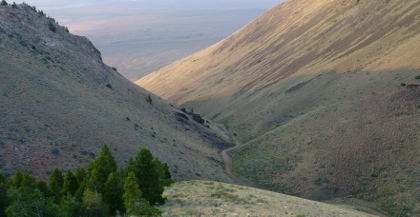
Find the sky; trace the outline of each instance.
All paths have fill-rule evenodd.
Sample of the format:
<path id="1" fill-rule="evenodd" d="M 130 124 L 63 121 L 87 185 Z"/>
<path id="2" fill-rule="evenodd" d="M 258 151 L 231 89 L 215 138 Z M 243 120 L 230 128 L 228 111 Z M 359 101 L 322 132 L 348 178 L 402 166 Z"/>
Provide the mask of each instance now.
<path id="1" fill-rule="evenodd" d="M 269 9 L 285 0 L 148 0 L 75 0 L 71 1 L 65 0 L 25 0 L 25 2 L 52 17 L 61 25 L 67 26 L 72 34 L 87 36 L 99 50 L 106 64 L 117 68 L 119 72 L 129 79 L 133 81 L 170 63 L 211 45 L 223 39 L 236 31 Z"/>

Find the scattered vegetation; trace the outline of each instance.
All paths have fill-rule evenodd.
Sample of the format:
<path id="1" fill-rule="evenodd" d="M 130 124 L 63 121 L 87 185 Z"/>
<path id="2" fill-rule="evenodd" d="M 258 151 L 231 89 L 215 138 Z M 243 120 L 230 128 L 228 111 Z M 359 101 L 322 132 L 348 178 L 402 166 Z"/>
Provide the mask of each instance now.
<path id="1" fill-rule="evenodd" d="M 22 173 L 19 169 L 15 172 L 14 176 L 8 179 L 0 172 L 0 194 L 5 196 L 0 197 L 0 217 L 6 216 L 10 217 L 31 216 L 111 216 L 125 214 L 132 216 L 158 216 L 162 212 L 153 206 L 163 204 L 167 200 L 162 197 L 163 187 L 173 183 L 166 163 L 161 163 L 158 159 L 153 157 L 149 150 L 145 148 L 140 149 L 135 159 L 130 158 L 128 166 L 118 168 L 108 146 L 104 145 L 98 156 L 85 168 L 78 167 L 74 172 L 68 170 L 64 175 L 58 167 L 52 171 L 48 183 L 42 180 L 38 180 L 26 170 Z"/>

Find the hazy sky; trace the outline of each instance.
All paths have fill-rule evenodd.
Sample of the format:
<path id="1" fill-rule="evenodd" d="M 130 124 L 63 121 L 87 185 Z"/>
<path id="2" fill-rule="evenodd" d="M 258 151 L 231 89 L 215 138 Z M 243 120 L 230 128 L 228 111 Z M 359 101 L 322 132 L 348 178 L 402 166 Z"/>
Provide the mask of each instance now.
<path id="1" fill-rule="evenodd" d="M 71 33 L 88 37 L 101 52 L 104 60 L 109 66 L 115 66 L 125 76 L 131 80 L 135 80 L 161 67 L 213 44 L 223 39 L 245 25 L 270 8 L 282 2 L 283 0 L 156 0 L 90 0 L 86 1 L 74 0 L 24 0 L 30 5 L 36 6 L 38 10 L 43 10 L 47 15 L 56 19 L 60 24 L 68 27 Z"/>

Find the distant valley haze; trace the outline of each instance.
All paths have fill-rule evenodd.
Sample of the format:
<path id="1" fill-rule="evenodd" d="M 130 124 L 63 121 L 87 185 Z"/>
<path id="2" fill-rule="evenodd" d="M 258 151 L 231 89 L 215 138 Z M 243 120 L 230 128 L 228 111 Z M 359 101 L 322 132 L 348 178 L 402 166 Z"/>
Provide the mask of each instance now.
<path id="1" fill-rule="evenodd" d="M 71 33 L 88 37 L 101 52 L 105 63 L 115 68 L 127 78 L 134 81 L 166 65 L 207 47 L 227 37 L 269 9 L 284 1 L 282 0 L 218 0 L 214 1 L 194 0 L 178 0 L 174 1 L 160 0 L 130 0 L 118 1 L 114 0 L 100 1 L 29 0 L 25 2 L 36 7 L 55 19 L 62 25 L 67 26 Z"/>

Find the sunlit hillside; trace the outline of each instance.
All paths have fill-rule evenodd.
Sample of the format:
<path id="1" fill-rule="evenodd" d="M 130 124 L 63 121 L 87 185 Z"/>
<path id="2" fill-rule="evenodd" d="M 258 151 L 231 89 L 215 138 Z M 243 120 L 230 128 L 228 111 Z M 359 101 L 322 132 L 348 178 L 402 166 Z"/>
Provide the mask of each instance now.
<path id="1" fill-rule="evenodd" d="M 306 198 L 323 199 L 346 196 L 353 196 L 366 200 L 372 201 L 394 216 L 400 213 L 419 213 L 419 165 L 418 156 L 420 140 L 420 92 L 420 55 L 420 2 L 413 0 L 386 1 L 378 0 L 369 1 L 291 0 L 272 9 L 229 37 L 218 43 L 166 67 L 136 82 L 137 84 L 174 103 L 194 110 L 215 121 L 226 124 L 245 145 L 232 152 L 235 171 L 244 179 L 258 186 Z"/>

